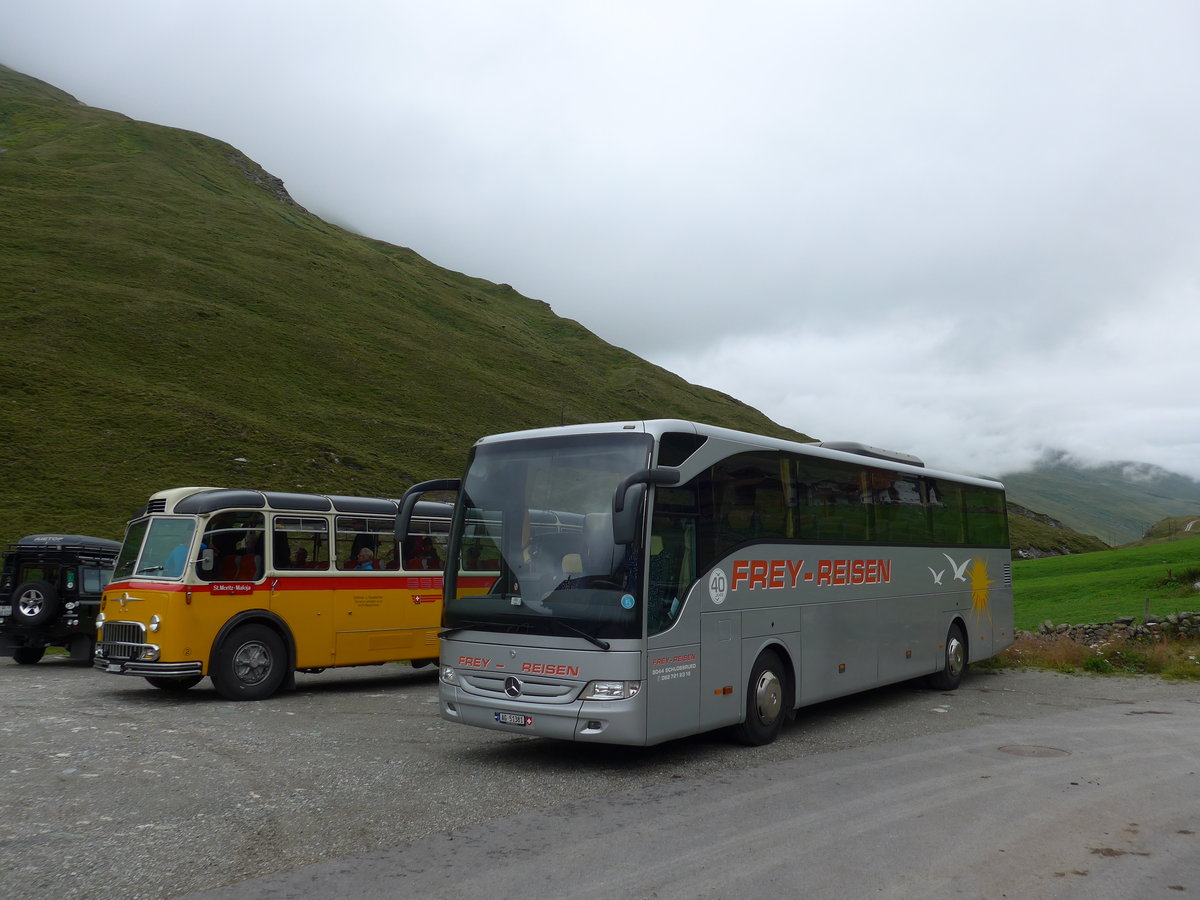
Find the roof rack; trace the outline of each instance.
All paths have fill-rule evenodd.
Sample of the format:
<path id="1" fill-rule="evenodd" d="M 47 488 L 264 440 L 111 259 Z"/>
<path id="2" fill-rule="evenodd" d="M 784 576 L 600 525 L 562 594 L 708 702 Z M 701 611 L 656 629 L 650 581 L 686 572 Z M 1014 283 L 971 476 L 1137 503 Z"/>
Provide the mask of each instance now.
<path id="1" fill-rule="evenodd" d="M 838 441 L 825 441 L 817 445 L 822 448 L 864 456 L 924 468 L 926 464 L 917 456 L 897 451 L 886 450 L 856 442 Z"/>

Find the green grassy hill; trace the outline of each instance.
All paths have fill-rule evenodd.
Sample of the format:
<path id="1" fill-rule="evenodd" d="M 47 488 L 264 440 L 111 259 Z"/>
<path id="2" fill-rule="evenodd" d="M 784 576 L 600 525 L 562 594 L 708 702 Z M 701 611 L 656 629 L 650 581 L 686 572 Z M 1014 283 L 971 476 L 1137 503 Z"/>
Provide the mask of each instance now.
<path id="1" fill-rule="evenodd" d="M 71 531 L 120 538 L 124 522 L 151 492 L 170 486 L 204 484 L 396 497 L 416 479 L 459 474 L 472 441 L 484 434 L 536 426 L 647 417 L 679 417 L 804 440 L 729 396 L 696 386 L 613 345 L 508 287 L 441 268 L 408 249 L 365 238 L 331 225 L 294 204 L 279 182 L 229 144 L 194 133 L 148 124 L 84 105 L 51 86 L 0 66 L 0 461 L 4 475 L 0 542 L 34 531 Z"/>
<path id="2" fill-rule="evenodd" d="M 1200 514 L 1185 516 L 1169 517 L 1157 523 L 1148 530 L 1142 540 L 1136 543 L 1140 545 L 1157 544 L 1189 539 L 1200 536 Z"/>

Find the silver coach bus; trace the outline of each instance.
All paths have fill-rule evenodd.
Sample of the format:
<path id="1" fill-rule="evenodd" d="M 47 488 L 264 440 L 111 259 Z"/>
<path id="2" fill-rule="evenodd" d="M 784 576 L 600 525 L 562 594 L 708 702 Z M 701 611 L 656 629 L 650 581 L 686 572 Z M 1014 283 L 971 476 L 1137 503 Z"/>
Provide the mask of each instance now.
<path id="1" fill-rule="evenodd" d="M 553 428 L 485 437 L 474 444 L 464 478 L 414 485 L 398 517 L 397 529 L 424 490 L 460 488 L 448 549 L 440 655 L 440 712 L 448 720 L 517 734 L 642 746 L 730 725 L 749 745 L 771 742 L 793 709 L 843 695 L 925 675 L 936 689 L 956 689 L 971 661 L 994 655 L 1013 641 L 1013 610 L 1005 496 L 1000 482 L 930 470 L 914 457 L 856 444 L 801 444 L 684 421 L 660 420 Z"/>

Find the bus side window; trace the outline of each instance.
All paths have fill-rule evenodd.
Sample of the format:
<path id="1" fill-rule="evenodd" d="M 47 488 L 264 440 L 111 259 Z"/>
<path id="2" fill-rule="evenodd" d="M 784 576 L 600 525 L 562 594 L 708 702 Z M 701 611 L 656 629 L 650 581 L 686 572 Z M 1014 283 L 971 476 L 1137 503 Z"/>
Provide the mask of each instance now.
<path id="1" fill-rule="evenodd" d="M 394 520 L 390 519 L 338 516 L 336 525 L 337 557 L 337 567 L 342 570 L 365 571 L 381 571 L 400 567 L 394 539 Z"/>
<path id="2" fill-rule="evenodd" d="M 441 571 L 444 567 L 440 553 L 435 545 L 433 538 L 429 535 L 410 534 L 406 543 L 405 566 L 406 570 L 428 570 Z"/>
<path id="3" fill-rule="evenodd" d="M 329 558 L 328 521 L 323 517 L 276 516 L 274 520 L 274 568 L 281 570 L 327 570 Z"/>
<path id="4" fill-rule="evenodd" d="M 215 515 L 209 522 L 202 538 L 202 549 L 213 549 L 214 563 L 211 569 L 205 569 L 200 563 L 196 563 L 197 576 L 204 581 L 258 580 L 263 572 L 263 537 L 264 517 L 260 512 L 230 511 Z"/>

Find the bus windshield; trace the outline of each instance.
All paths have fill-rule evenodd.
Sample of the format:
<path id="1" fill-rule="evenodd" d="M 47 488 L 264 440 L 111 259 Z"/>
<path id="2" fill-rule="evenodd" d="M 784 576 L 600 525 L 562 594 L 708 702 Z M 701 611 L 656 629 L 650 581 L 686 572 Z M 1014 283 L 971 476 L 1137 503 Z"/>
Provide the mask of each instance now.
<path id="1" fill-rule="evenodd" d="M 614 493 L 624 478 L 648 466 L 653 442 L 648 435 L 631 433 L 564 436 L 507 443 L 480 444 L 473 450 L 462 488 L 461 509 L 450 544 L 456 563 L 448 566 L 444 626 L 541 635 L 575 635 L 596 643 L 605 638 L 634 638 L 642 636 L 640 558 L 641 528 L 630 544 L 616 544 L 613 529 Z M 483 595 L 471 590 L 485 576 L 490 586 Z"/>
<path id="2" fill-rule="evenodd" d="M 183 575 L 195 527 L 195 521 L 190 518 L 157 518 L 150 520 L 144 519 L 131 523 L 117 561 L 114 578 L 142 575 L 177 578 Z"/>

